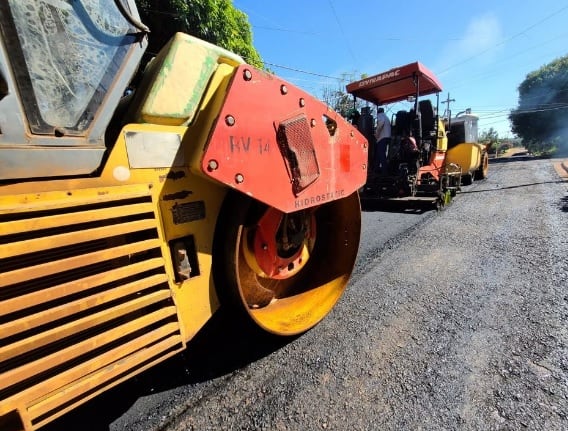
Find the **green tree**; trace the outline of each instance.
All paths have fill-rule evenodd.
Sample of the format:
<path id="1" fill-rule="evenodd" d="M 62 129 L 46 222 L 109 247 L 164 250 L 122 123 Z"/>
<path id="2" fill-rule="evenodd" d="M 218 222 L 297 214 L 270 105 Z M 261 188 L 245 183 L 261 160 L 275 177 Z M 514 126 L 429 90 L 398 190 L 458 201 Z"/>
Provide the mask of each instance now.
<path id="1" fill-rule="evenodd" d="M 565 144 L 568 140 L 568 56 L 564 56 L 528 74 L 525 79 L 518 87 L 519 95 L 519 103 L 517 108 L 511 112 L 509 118 L 512 124 L 512 131 L 523 140 L 523 144 L 529 151 L 536 152 L 549 151 L 558 146 Z"/>
<path id="2" fill-rule="evenodd" d="M 336 88 L 329 86 L 324 87 L 322 90 L 321 100 L 331 107 L 343 117 L 349 119 L 353 118 L 354 110 L 359 112 L 364 105 L 362 100 L 358 99 L 354 102 L 354 99 L 352 95 L 347 93 L 345 87 L 346 83 L 350 82 L 355 80 L 354 73 L 342 73 Z M 366 75 L 362 75 L 360 79 L 366 78 Z"/>
<path id="3" fill-rule="evenodd" d="M 248 63 L 259 68 L 263 67 L 262 59 L 254 47 L 252 39 L 252 30 L 246 14 L 234 7 L 231 0 L 137 0 L 141 20 L 151 29 L 148 52 L 154 56 L 176 32 L 183 32 L 189 34 L 238 54 Z"/>
<path id="4" fill-rule="evenodd" d="M 488 145 L 489 152 L 498 150 L 499 138 L 498 132 L 492 127 L 487 130 L 483 130 L 480 134 L 478 138 L 479 142 Z"/>
<path id="5" fill-rule="evenodd" d="M 479 137 L 479 141 L 485 143 L 489 143 L 493 144 L 497 143 L 499 139 L 499 135 L 497 131 L 492 127 L 491 126 L 488 130 L 484 130 L 480 133 Z"/>

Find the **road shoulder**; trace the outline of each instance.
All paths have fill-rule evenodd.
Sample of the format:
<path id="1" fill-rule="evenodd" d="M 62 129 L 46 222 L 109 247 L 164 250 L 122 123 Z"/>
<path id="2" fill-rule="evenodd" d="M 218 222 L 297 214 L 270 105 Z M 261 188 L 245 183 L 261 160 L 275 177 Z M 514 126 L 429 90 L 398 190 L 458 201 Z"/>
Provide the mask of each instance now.
<path id="1" fill-rule="evenodd" d="M 553 159 L 552 161 L 555 169 L 559 176 L 565 180 L 568 181 L 568 159 Z"/>

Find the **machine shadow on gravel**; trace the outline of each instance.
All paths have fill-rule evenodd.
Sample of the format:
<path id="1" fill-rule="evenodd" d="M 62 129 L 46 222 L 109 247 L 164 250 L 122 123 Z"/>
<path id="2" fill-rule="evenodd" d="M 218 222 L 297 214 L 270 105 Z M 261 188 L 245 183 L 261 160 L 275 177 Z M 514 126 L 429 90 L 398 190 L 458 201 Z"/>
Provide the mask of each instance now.
<path id="1" fill-rule="evenodd" d="M 515 185 L 516 186 L 497 187 L 489 189 L 462 190 L 459 194 L 464 194 L 483 193 L 500 191 L 505 190 L 522 188 L 536 186 L 536 185 L 555 184 L 561 184 L 566 182 L 563 180 L 558 180 L 554 181 L 547 181 L 531 183 Z"/>
<path id="2" fill-rule="evenodd" d="M 566 196 L 562 198 L 560 202 L 560 209 L 564 212 L 568 212 L 568 196 Z"/>
<path id="3" fill-rule="evenodd" d="M 429 204 L 429 205 L 422 203 L 414 203 L 407 201 L 385 200 L 361 200 L 361 210 L 365 212 L 383 212 L 396 213 L 417 214 L 419 215 L 427 212 L 436 210 L 435 205 Z"/>
<path id="4" fill-rule="evenodd" d="M 522 155 L 520 156 L 515 156 L 495 158 L 490 158 L 489 161 L 490 164 L 500 164 L 516 162 L 525 161 L 530 161 L 542 159 L 548 159 L 551 157 L 540 156 L 536 156 Z"/>
<path id="5" fill-rule="evenodd" d="M 299 337 L 275 337 L 262 331 L 254 325 L 234 325 L 235 320 L 229 311 L 221 307 L 196 336 L 191 341 L 185 351 L 104 393 L 43 428 L 46 431 L 76 430 L 89 431 L 108 431 L 111 424 L 131 408 L 138 399 L 148 395 L 202 382 L 231 373 L 276 351 Z"/>

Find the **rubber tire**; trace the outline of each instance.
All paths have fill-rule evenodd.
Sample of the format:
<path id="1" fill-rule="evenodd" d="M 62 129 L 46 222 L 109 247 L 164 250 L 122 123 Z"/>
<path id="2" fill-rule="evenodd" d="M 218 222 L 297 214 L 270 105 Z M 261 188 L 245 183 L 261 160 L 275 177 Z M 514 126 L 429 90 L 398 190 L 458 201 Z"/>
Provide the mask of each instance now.
<path id="1" fill-rule="evenodd" d="M 473 174 L 469 173 L 467 174 L 462 175 L 462 185 L 467 186 L 471 185 L 473 182 Z"/>
<path id="2" fill-rule="evenodd" d="M 246 226 L 253 226 L 267 207 L 255 200 L 239 192 L 229 191 L 223 203 L 217 221 L 213 247 L 213 278 L 222 307 L 230 307 L 235 318 L 244 320 L 257 326 L 268 333 L 278 336 L 294 336 L 307 331 L 329 314 L 345 290 L 355 263 L 360 239 L 361 223 L 361 211 L 359 198 L 357 192 L 347 197 L 321 205 L 316 212 L 316 240 L 308 262 L 297 274 L 286 280 L 261 279 L 246 263 L 241 246 L 242 237 Z M 280 295 L 275 302 L 260 308 L 250 308 L 244 298 L 239 283 L 254 283 L 278 284 L 276 290 Z"/>
<path id="3" fill-rule="evenodd" d="M 488 153 L 484 152 L 482 156 L 482 161 L 480 167 L 476 170 L 475 175 L 475 179 L 477 180 L 486 179 L 488 174 L 488 168 L 489 160 Z"/>

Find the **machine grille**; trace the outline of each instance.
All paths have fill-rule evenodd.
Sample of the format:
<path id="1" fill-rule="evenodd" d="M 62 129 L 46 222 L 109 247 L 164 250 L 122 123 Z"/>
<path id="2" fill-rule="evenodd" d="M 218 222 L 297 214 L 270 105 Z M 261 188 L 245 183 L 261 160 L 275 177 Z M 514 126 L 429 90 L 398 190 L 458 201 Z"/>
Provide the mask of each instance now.
<path id="1" fill-rule="evenodd" d="M 167 281 L 154 207 L 148 185 L 82 191 L 79 197 L 67 192 L 55 193 L 34 200 L 29 196 L 22 196 L 18 202 L 0 207 L 0 417 L 18 411 L 24 422 L 37 428 L 108 388 L 174 354 L 183 347 L 177 316 Z"/>
<path id="2" fill-rule="evenodd" d="M 306 117 L 302 115 L 280 123 L 277 134 L 277 138 L 280 150 L 285 160 L 292 184 L 294 194 L 297 195 L 316 180 L 320 174 L 315 151 L 309 125 Z"/>

